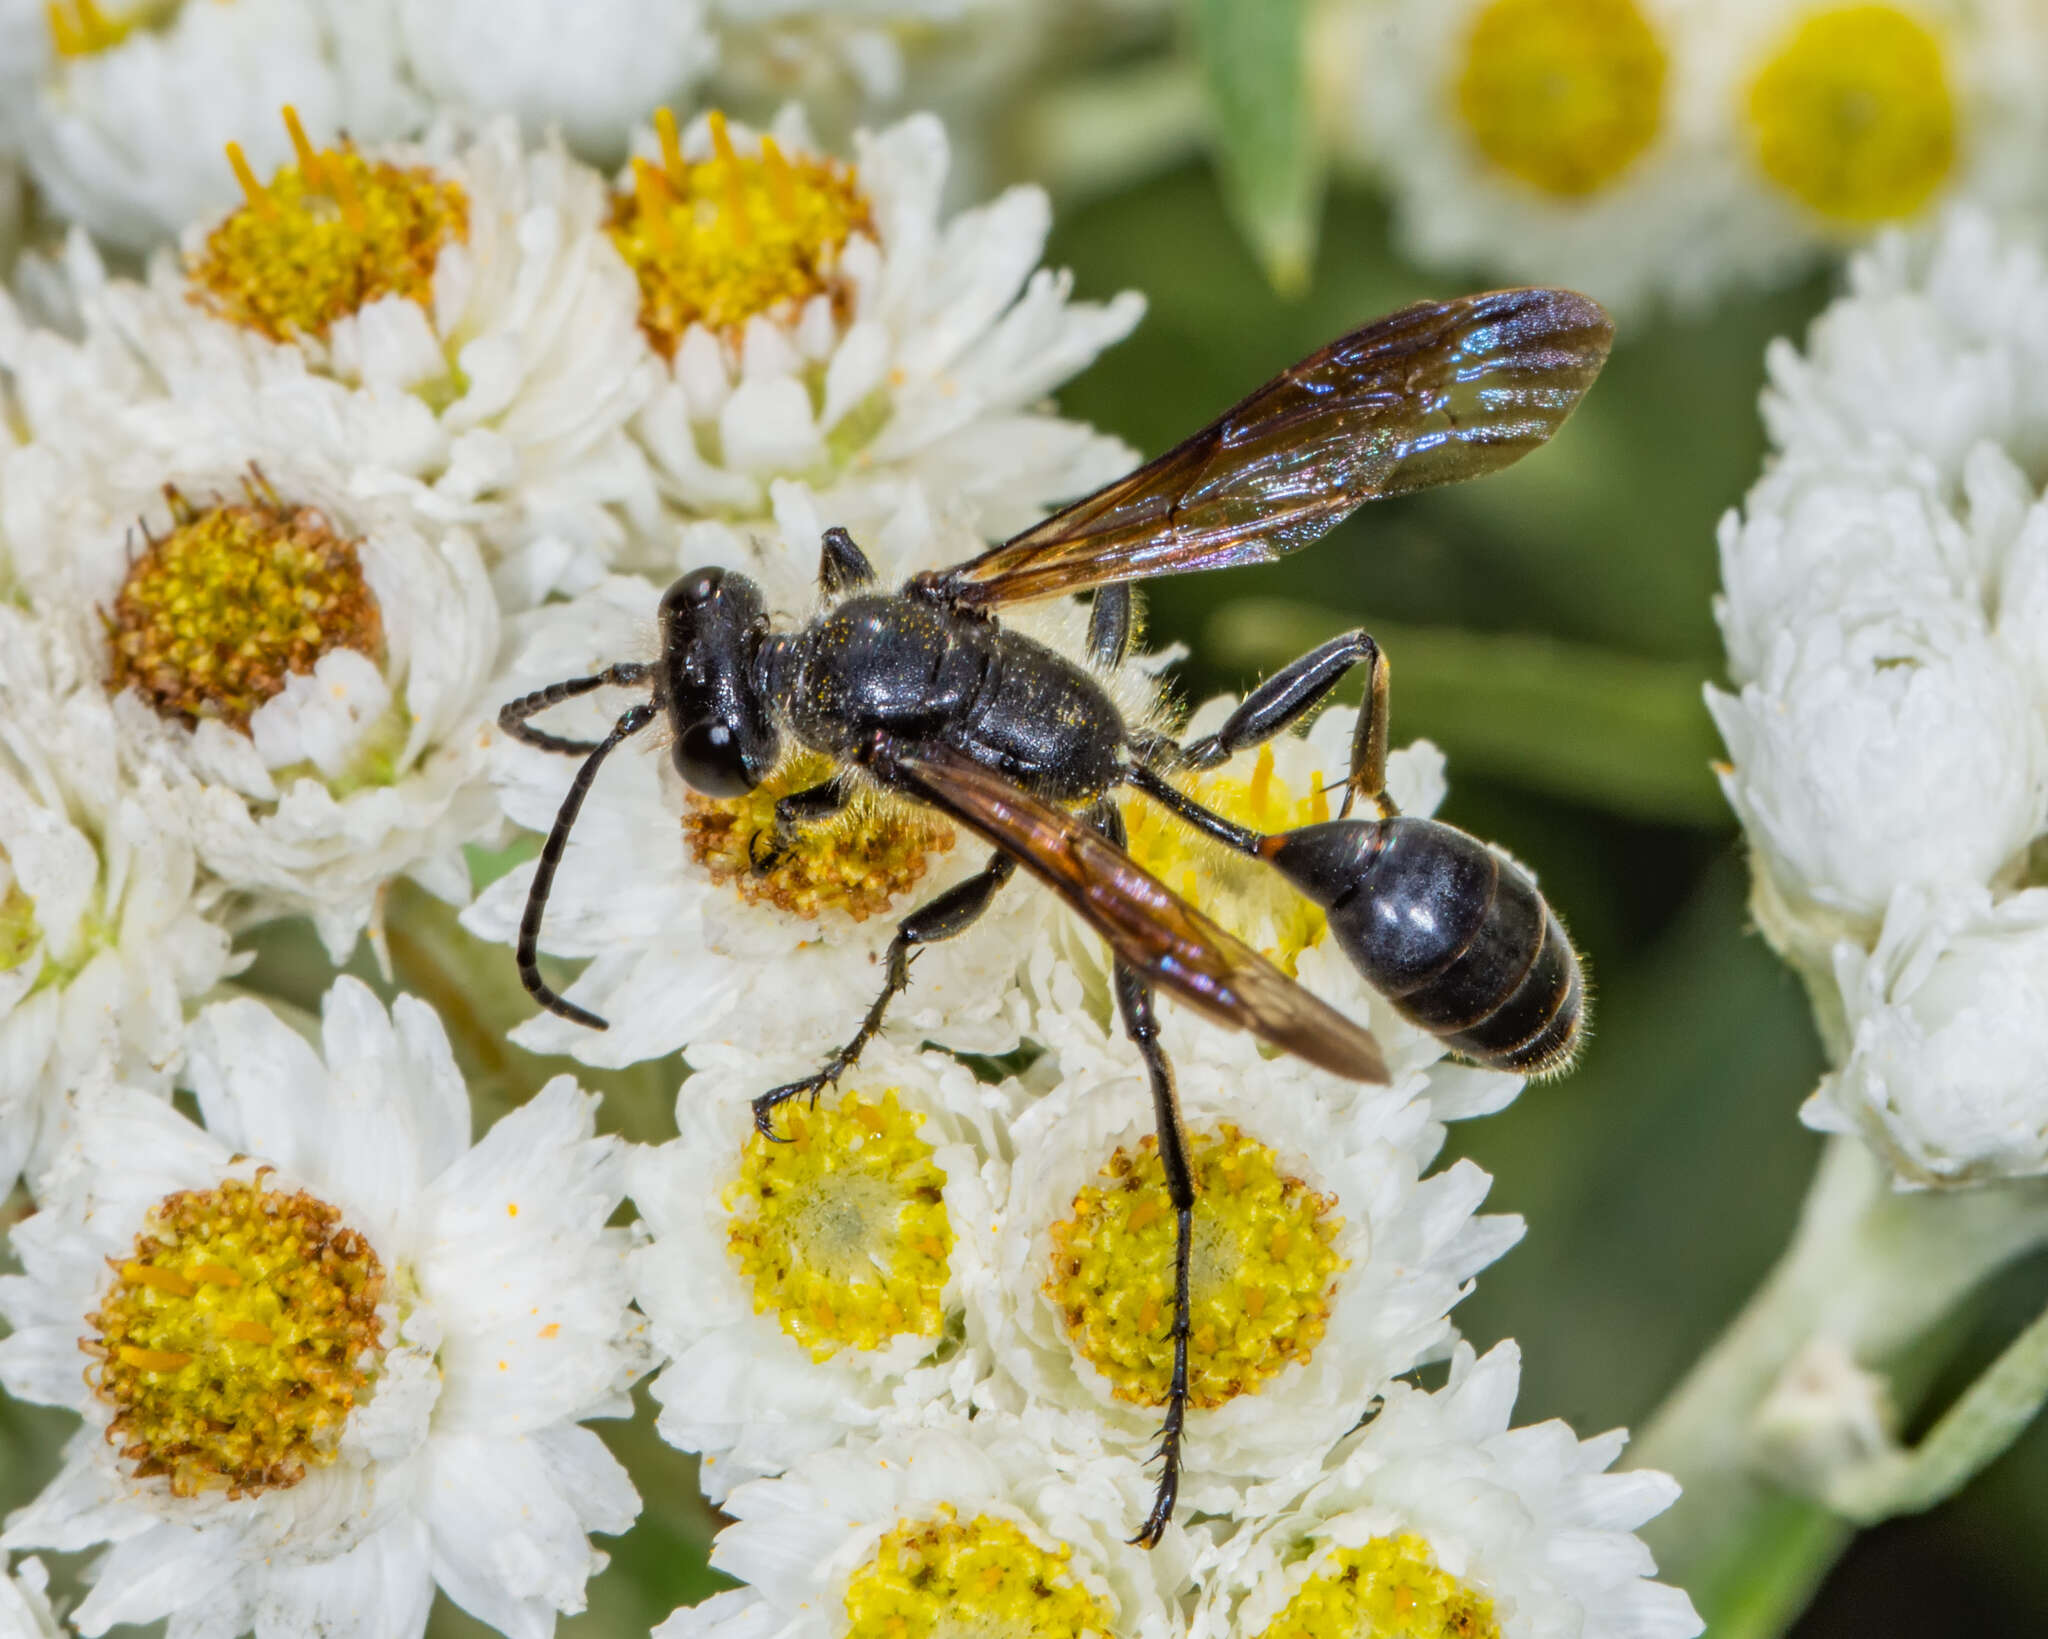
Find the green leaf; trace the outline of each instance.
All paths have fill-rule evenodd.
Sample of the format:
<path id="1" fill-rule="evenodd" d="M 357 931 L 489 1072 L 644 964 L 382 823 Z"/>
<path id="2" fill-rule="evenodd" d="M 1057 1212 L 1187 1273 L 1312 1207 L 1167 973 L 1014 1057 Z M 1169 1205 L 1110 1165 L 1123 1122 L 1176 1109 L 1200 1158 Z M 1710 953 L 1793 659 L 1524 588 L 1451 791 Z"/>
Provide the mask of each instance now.
<path id="1" fill-rule="evenodd" d="M 1274 288 L 1284 294 L 1297 294 L 1306 287 L 1313 258 L 1323 176 L 1306 85 L 1305 0 L 1193 0 L 1190 14 L 1195 44 L 1213 112 L 1212 136 L 1224 191 L 1234 218 L 1259 257 Z"/>
<path id="2" fill-rule="evenodd" d="M 1368 624 L 1391 665 L 1394 742 L 1428 737 L 1448 753 L 1453 775 L 1482 773 L 1640 818 L 1719 828 L 1731 819 L 1709 767 L 1721 750 L 1702 701 L 1703 671 L 1691 662 L 1649 659 L 1539 636 L 1397 626 L 1375 621 Z M 1204 639 L 1212 659 L 1269 670 L 1339 630 L 1343 617 L 1321 607 L 1280 599 L 1249 599 L 1225 606 L 1211 615 Z"/>

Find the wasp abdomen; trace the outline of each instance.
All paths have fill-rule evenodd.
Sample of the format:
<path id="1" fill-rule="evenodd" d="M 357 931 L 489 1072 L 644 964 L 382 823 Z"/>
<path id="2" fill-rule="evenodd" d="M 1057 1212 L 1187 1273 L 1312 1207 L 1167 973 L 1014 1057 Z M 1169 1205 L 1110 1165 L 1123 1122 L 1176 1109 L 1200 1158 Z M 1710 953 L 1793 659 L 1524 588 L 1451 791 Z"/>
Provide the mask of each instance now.
<path id="1" fill-rule="evenodd" d="M 1438 1036 L 1453 1050 L 1489 1067 L 1536 1074 L 1562 1067 L 1576 1046 L 1583 1012 L 1583 982 L 1569 938 L 1526 872 L 1462 831 L 1435 821 L 1404 816 L 1380 821 L 1338 820 L 1270 837 L 1260 851 L 1299 891 L 1326 911 L 1333 937 L 1362 975 L 1410 1021 Z"/>

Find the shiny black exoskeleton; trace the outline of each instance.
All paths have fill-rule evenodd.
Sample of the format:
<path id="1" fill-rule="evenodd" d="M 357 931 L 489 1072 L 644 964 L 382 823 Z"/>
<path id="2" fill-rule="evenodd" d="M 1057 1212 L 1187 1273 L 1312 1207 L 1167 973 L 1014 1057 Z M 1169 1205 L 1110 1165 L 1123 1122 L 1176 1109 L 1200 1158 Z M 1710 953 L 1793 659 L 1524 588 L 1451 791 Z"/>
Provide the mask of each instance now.
<path id="1" fill-rule="evenodd" d="M 1583 1013 L 1582 973 L 1564 929 L 1525 871 L 1466 833 L 1435 821 L 1404 816 L 1375 821 L 1336 820 L 1269 838 L 1260 851 L 1302 894 L 1325 910 L 1332 936 L 1359 972 L 1411 1022 L 1440 1037 L 1451 1050 L 1495 1069 L 1539 1074 L 1566 1061 L 1575 1049 Z"/>

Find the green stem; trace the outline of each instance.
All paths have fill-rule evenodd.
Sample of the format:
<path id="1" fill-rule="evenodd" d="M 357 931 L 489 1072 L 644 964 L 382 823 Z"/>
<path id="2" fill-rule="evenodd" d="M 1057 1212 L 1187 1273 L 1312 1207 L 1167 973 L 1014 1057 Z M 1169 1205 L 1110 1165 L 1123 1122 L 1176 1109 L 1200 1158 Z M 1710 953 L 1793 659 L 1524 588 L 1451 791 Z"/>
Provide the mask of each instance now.
<path id="1" fill-rule="evenodd" d="M 1866 1367 L 1898 1371 L 1911 1351 L 1919 1362 L 1910 1398 L 1924 1390 L 1929 1363 L 1953 1346 L 1957 1308 L 1991 1273 L 2048 1238 L 2048 1186 L 2030 1182 L 1947 1193 L 1894 1191 L 1881 1164 L 1857 1140 L 1835 1139 L 1823 1158 L 1791 1245 L 1740 1315 L 1659 1410 L 1632 1455 L 1635 1464 L 1671 1471 L 1685 1488 L 1680 1503 L 1645 1532 L 1666 1577 L 1691 1591 L 1716 1639 L 1764 1639 L 1784 1630 L 1853 1535 L 1850 1525 L 1820 1505 L 1784 1492 L 1763 1469 L 1752 1437 L 1754 1416 L 1795 1356 L 1816 1340 L 1829 1340 Z"/>

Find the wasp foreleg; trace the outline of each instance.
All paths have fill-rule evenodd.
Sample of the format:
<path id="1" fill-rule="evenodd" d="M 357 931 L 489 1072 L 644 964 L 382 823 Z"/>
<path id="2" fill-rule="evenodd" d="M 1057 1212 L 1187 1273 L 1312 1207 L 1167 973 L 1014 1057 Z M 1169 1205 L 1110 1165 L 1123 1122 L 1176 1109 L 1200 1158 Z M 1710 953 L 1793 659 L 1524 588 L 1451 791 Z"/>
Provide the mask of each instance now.
<path id="1" fill-rule="evenodd" d="M 815 1074 L 773 1090 L 753 1100 L 754 1124 L 765 1137 L 776 1139 L 771 1116 L 777 1106 L 801 1095 L 812 1102 L 856 1063 L 868 1044 L 880 1030 L 891 1003 L 908 987 L 911 961 L 918 947 L 953 938 L 971 926 L 983 914 L 1017 867 L 1007 854 L 995 853 L 982 871 L 960 882 L 904 917 L 887 949 L 885 983 L 852 1039 L 833 1052 Z"/>

